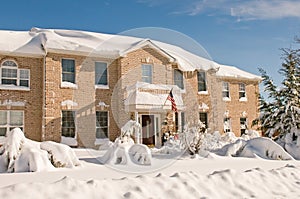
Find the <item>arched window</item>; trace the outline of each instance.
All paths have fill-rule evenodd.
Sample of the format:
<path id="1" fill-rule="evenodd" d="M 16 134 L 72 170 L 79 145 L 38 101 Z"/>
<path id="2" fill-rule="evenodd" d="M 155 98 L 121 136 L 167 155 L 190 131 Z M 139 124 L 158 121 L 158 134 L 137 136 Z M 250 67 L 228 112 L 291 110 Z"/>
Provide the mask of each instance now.
<path id="1" fill-rule="evenodd" d="M 15 61 L 11 60 L 7 60 L 3 62 L 2 61 L 0 73 L 1 77 L 0 81 L 1 80 L 0 84 L 5 85 L 11 85 L 18 86 L 29 87 L 29 79 L 30 73 L 29 69 L 19 69 L 17 64 Z"/>

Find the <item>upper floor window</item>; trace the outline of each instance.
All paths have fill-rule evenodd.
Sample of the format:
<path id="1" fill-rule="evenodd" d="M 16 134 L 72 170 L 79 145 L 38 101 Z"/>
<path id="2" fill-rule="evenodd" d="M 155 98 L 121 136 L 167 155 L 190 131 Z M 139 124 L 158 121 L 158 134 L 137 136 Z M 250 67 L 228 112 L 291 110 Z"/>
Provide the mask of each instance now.
<path id="1" fill-rule="evenodd" d="M 24 112 L 22 111 L 0 111 L 0 136 L 6 136 L 8 132 L 17 127 L 19 127 L 23 132 L 24 126 Z"/>
<path id="2" fill-rule="evenodd" d="M 75 125 L 75 111 L 62 111 L 62 136 L 67 137 L 73 137 L 74 139 L 75 135 L 76 128 Z"/>
<path id="3" fill-rule="evenodd" d="M 179 88 L 184 89 L 183 74 L 180 70 L 175 69 L 174 72 L 174 84 L 178 86 Z"/>
<path id="4" fill-rule="evenodd" d="M 62 59 L 62 82 L 66 82 L 75 83 L 75 60 L 71 59 Z"/>
<path id="5" fill-rule="evenodd" d="M 197 75 L 198 81 L 198 92 L 205 91 L 207 91 L 206 84 L 206 74 L 207 73 L 198 71 Z"/>
<path id="6" fill-rule="evenodd" d="M 13 85 L 18 86 L 29 87 L 30 74 L 30 70 L 28 69 L 19 69 L 16 63 L 17 62 L 15 62 L 11 60 L 6 60 L 8 61 L 4 61 L 1 65 L 1 72 L 0 70 L 1 76 L 1 84 L 8 85 Z"/>
<path id="7" fill-rule="evenodd" d="M 229 83 L 227 82 L 223 82 L 222 87 L 222 94 L 223 98 L 230 98 L 229 85 Z"/>
<path id="8" fill-rule="evenodd" d="M 143 64 L 142 67 L 142 80 L 143 82 L 152 83 L 152 65 L 148 64 Z"/>
<path id="9" fill-rule="evenodd" d="M 107 67 L 107 63 L 103 62 L 95 62 L 95 85 L 108 85 L 108 78 Z"/>
<path id="10" fill-rule="evenodd" d="M 240 83 L 239 86 L 239 99 L 244 98 L 246 97 L 246 93 L 245 84 L 244 83 Z"/>
<path id="11" fill-rule="evenodd" d="M 108 138 L 108 112 L 106 111 L 96 111 L 96 138 L 99 139 Z"/>

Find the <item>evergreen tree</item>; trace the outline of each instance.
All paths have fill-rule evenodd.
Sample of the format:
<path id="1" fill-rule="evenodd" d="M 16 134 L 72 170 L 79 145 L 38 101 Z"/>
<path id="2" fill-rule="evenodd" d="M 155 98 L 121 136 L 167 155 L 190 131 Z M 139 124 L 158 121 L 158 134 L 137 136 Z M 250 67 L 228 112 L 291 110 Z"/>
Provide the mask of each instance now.
<path id="1" fill-rule="evenodd" d="M 283 79 L 281 87 L 276 86 L 271 78 L 267 74 L 264 70 L 260 68 L 259 70 L 262 75 L 263 80 L 264 90 L 268 95 L 268 100 L 264 100 L 261 96 L 259 110 L 260 108 L 261 115 L 258 119 L 254 121 L 254 124 L 259 122 L 266 135 L 270 137 L 274 137 L 275 135 L 279 138 L 285 138 L 286 135 L 292 133 L 294 138 L 300 130 L 300 96 L 299 98 L 300 90 L 300 50 L 283 49 L 283 60 L 282 67 L 278 72 L 283 75 Z"/>

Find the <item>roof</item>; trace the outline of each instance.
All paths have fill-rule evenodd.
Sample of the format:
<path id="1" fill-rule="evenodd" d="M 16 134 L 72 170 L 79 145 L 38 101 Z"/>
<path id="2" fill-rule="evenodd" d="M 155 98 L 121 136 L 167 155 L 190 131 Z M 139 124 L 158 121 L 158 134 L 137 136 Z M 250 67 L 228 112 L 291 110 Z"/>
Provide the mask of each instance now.
<path id="1" fill-rule="evenodd" d="M 242 79 L 252 80 L 256 81 L 260 81 L 263 79 L 260 76 L 256 75 L 253 74 L 242 70 L 237 68 L 238 67 L 224 65 L 220 65 L 219 69 L 216 74 L 218 76 L 222 78 L 223 77 L 227 78 Z"/>
<path id="2" fill-rule="evenodd" d="M 128 36 L 99 33 L 75 30 L 51 29 L 32 28 L 30 31 L 0 31 L 0 53 L 11 55 L 21 55 L 39 57 L 45 56 L 48 52 L 72 54 L 88 56 L 97 56 L 115 58 L 123 56 L 137 49 L 147 46 L 149 46 L 156 49 L 169 58 L 170 62 L 178 63 L 178 66 L 181 71 L 186 71 L 205 70 L 203 71 L 213 70 L 217 71 L 219 69 L 217 73 L 218 76 L 255 79 L 259 79 L 260 77 L 246 72 L 230 66 L 220 65 L 213 61 L 194 54 L 178 46 L 173 45 L 145 38 L 141 38 Z"/>

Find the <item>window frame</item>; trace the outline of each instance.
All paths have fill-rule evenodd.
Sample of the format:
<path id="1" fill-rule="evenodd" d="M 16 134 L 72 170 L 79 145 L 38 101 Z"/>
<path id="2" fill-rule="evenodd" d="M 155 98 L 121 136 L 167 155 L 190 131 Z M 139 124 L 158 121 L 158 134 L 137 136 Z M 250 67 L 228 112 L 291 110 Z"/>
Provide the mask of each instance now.
<path id="1" fill-rule="evenodd" d="M 246 117 L 240 117 L 240 131 L 241 135 L 246 134 L 246 132 L 248 124 L 248 118 Z M 243 120 L 244 123 L 242 123 L 242 119 L 244 119 L 244 122 Z M 244 124 L 244 128 L 242 128 L 243 126 Z"/>
<path id="2" fill-rule="evenodd" d="M 9 132 L 14 128 L 20 128 L 24 133 L 25 125 L 25 112 L 22 110 L 0 110 L 0 114 L 1 112 L 5 112 L 6 114 L 6 124 L 0 124 L 0 129 L 2 129 L 6 128 L 6 130 L 5 135 L 0 135 L 0 137 L 2 136 L 6 136 L 8 132 Z M 21 112 L 22 114 L 22 125 L 11 125 L 11 113 L 13 112 Z"/>
<path id="3" fill-rule="evenodd" d="M 247 98 L 246 91 L 246 84 L 244 83 L 239 83 L 239 99 L 246 98 Z M 243 88 L 243 89 L 240 88 L 244 87 Z M 242 93 L 243 96 L 241 96 Z"/>
<path id="4" fill-rule="evenodd" d="M 197 71 L 197 81 L 198 89 L 198 93 L 205 92 L 207 92 L 207 75 L 205 71 Z M 205 89 L 201 90 L 203 89 L 199 89 L 203 87 Z M 203 74 L 203 76 L 199 75 L 202 74 Z M 200 85 L 204 85 L 205 86 L 200 86 Z M 203 79 L 204 77 L 204 81 Z"/>
<path id="5" fill-rule="evenodd" d="M 95 131 L 95 135 L 96 139 L 104 139 L 108 138 L 109 140 L 109 111 L 96 111 L 96 118 Z M 107 119 L 106 124 L 107 122 L 107 126 L 102 126 L 100 125 L 100 121 L 98 119 L 98 113 L 106 113 L 106 117 Z M 107 134 L 106 136 L 104 131 L 103 134 L 104 132 L 104 137 L 97 137 L 98 133 L 97 135 L 97 130 L 100 129 L 106 129 L 106 134 Z M 99 126 L 96 125 L 99 124 Z M 101 131 L 100 134 L 101 136 Z"/>
<path id="6" fill-rule="evenodd" d="M 229 82 L 223 81 L 222 84 L 222 98 L 225 99 L 230 99 L 230 87 Z M 224 94 L 226 91 L 227 95 L 225 96 Z M 223 86 L 226 84 L 228 86 Z M 228 88 L 225 88 L 226 87 Z"/>
<path id="7" fill-rule="evenodd" d="M 65 82 L 73 84 L 76 84 L 76 60 L 71 58 L 62 58 L 61 61 L 61 71 L 62 69 L 61 74 L 61 82 Z M 63 63 L 64 60 L 73 61 L 74 63 L 74 72 L 67 72 L 69 71 L 64 72 Z M 73 74 L 74 78 L 74 82 L 64 80 L 64 74 Z"/>
<path id="8" fill-rule="evenodd" d="M 5 60 L 1 63 L 0 68 L 0 85 L 5 86 L 5 85 L 9 86 L 11 85 L 22 88 L 30 88 L 30 69 L 20 68 L 19 67 L 16 61 L 12 60 Z M 3 77 L 2 75 L 4 74 L 3 69 L 11 70 L 15 70 L 16 72 L 16 77 Z M 7 83 L 3 83 L 3 80 L 6 80 L 4 79 L 9 80 L 15 80 L 16 82 L 15 84 Z M 20 77 L 22 76 L 21 73 L 22 71 L 26 71 L 28 75 L 28 77 Z M 13 66 L 7 65 L 3 65 L 7 62 L 11 62 L 15 65 Z M 29 86 L 22 86 L 21 83 L 23 81 L 27 81 L 27 85 Z"/>
<path id="9" fill-rule="evenodd" d="M 62 110 L 61 113 L 61 136 L 67 137 L 70 138 L 76 138 L 77 133 L 76 120 L 76 111 L 72 110 Z M 64 127 L 64 122 L 63 117 L 64 119 L 64 113 L 62 112 L 70 112 L 72 113 L 74 126 L 68 127 Z M 64 134 L 64 130 L 62 129 L 74 129 L 74 135 L 73 137 L 73 133 L 69 131 L 66 133 L 69 135 Z"/>
<path id="10" fill-rule="evenodd" d="M 141 67 L 141 72 L 142 78 L 141 76 L 141 81 L 147 83 L 152 84 L 153 80 L 153 65 L 151 64 L 142 64 Z M 144 68 L 145 66 L 149 66 L 150 68 L 150 70 L 151 76 L 148 76 L 144 74 Z M 145 78 L 147 78 L 151 81 L 146 81 Z"/>
<path id="11" fill-rule="evenodd" d="M 173 79 L 174 85 L 176 85 L 182 90 L 186 89 L 185 88 L 184 81 L 184 77 L 183 72 L 178 69 L 174 69 L 173 74 Z M 175 78 L 178 77 L 180 78 Z"/>
<path id="12" fill-rule="evenodd" d="M 199 112 L 199 119 L 204 125 L 205 123 L 205 128 L 208 128 L 208 113 L 206 112 Z M 205 121 L 204 122 L 200 119 L 202 118 L 201 115 L 205 117 Z"/>
<path id="13" fill-rule="evenodd" d="M 101 87 L 106 88 L 109 86 L 109 75 L 108 62 L 102 61 L 95 61 L 94 64 L 94 70 L 95 80 L 94 84 L 95 82 L 95 87 L 98 88 L 103 88 Z M 104 63 L 106 66 L 106 84 L 99 84 L 96 80 L 97 75 L 96 71 L 97 63 Z"/>
<path id="14" fill-rule="evenodd" d="M 224 117 L 223 120 L 223 125 L 224 131 L 225 133 L 230 132 L 232 131 L 231 118 L 229 117 Z M 229 128 L 224 128 L 226 127 L 225 124 L 226 121 L 229 121 Z"/>

